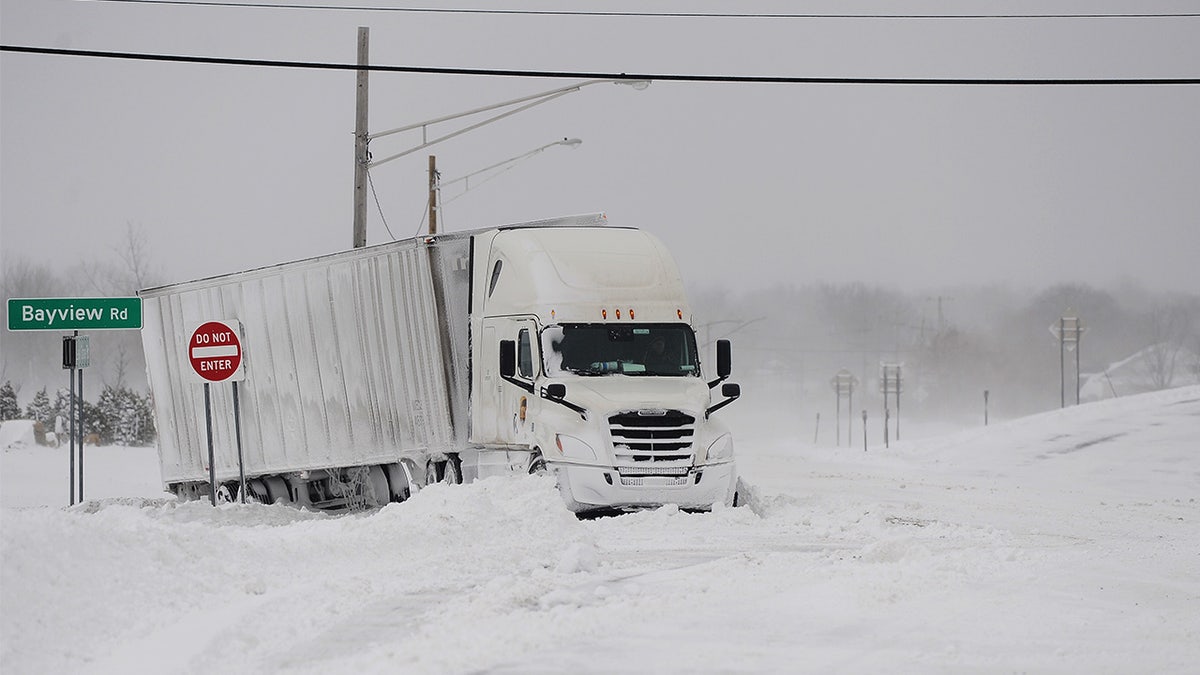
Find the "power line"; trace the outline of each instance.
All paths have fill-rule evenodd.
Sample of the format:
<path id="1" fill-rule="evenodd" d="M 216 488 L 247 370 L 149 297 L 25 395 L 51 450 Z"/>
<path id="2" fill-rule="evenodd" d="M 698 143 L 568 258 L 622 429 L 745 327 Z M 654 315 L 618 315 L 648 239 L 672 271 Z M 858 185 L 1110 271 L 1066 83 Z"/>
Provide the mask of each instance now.
<path id="1" fill-rule="evenodd" d="M 1108 13 L 1040 14 L 861 14 L 706 12 L 648 12 L 569 10 L 482 9 L 474 8 L 394 7 L 359 6 L 318 4 L 286 4 L 251 2 L 183 0 L 86 0 L 107 3 L 205 7 L 372 12 L 480 15 L 652 18 L 786 19 L 904 19 L 956 20 L 985 19 L 1030 19 L 1193 18 L 1200 17 L 1200 13 Z"/>
<path id="2" fill-rule="evenodd" d="M 1136 85 L 1200 85 L 1200 78 L 992 78 L 830 77 L 620 73 L 431 67 L 421 66 L 369 65 L 342 63 L 248 59 L 67 49 L 5 45 L 0 45 L 0 52 L 5 52 L 161 62 L 325 70 L 362 70 L 399 73 L 555 79 L 641 80 L 704 83 L 802 84 L 919 85 L 995 86 L 1113 86 Z"/>

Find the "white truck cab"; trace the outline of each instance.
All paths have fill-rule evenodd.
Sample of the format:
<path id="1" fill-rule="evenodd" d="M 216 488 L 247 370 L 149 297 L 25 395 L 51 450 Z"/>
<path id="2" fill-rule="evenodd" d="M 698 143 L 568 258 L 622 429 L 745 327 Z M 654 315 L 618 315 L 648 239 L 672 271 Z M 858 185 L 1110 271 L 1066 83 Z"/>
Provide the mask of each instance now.
<path id="1" fill-rule="evenodd" d="M 714 413 L 741 395 L 737 384 L 723 384 L 729 373 L 729 343 L 718 343 L 715 373 L 703 364 L 677 265 L 659 240 L 642 230 L 607 227 L 516 227 L 477 234 L 472 248 L 470 444 L 479 451 L 463 458 L 466 477 L 511 470 L 523 462 L 529 470 L 554 473 L 567 504 L 576 512 L 676 504 L 683 508 L 706 509 L 716 503 L 735 504 L 737 479 L 731 433 Z"/>

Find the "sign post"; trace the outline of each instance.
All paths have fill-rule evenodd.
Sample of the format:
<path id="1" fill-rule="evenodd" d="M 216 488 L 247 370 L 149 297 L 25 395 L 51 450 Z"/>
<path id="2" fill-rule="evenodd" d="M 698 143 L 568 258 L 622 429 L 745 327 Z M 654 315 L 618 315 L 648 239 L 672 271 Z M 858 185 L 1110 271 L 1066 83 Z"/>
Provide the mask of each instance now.
<path id="1" fill-rule="evenodd" d="M 858 379 L 849 371 L 843 368 L 829 381 L 837 396 L 837 421 L 835 425 L 838 432 L 837 444 L 840 448 L 840 423 L 841 399 L 844 394 L 848 400 L 847 410 L 848 422 L 847 426 L 848 438 L 848 444 L 852 444 L 852 424 L 853 420 L 852 409 L 853 391 Z"/>
<path id="2" fill-rule="evenodd" d="M 78 335 L 78 331 L 74 331 L 73 335 L 63 335 L 62 368 L 69 371 L 69 389 L 70 393 L 69 412 L 70 429 L 69 433 L 70 475 L 70 506 L 76 503 L 76 443 L 78 439 L 78 491 L 79 503 L 84 499 L 84 463 L 83 440 L 86 435 L 84 431 L 85 414 L 82 404 L 83 392 L 83 369 L 90 365 L 90 337 Z M 80 404 L 77 409 L 75 392 L 77 372 Z M 76 435 L 76 422 L 78 418 L 80 432 Z"/>
<path id="3" fill-rule="evenodd" d="M 86 435 L 84 424 L 83 399 L 83 369 L 90 365 L 90 337 L 78 335 L 80 330 L 136 330 L 142 327 L 142 306 L 140 297 L 88 297 L 84 298 L 8 298 L 8 331 L 74 331 L 62 337 L 62 368 L 69 371 L 70 403 L 69 407 L 70 463 L 70 505 L 76 504 L 76 443 L 78 440 L 78 496 L 81 503 L 84 495 L 84 463 L 83 440 Z M 78 379 L 78 394 L 80 405 L 76 411 L 76 379 Z M 75 430 L 78 416 L 78 436 Z"/>
<path id="4" fill-rule="evenodd" d="M 895 395 L 896 424 L 895 429 L 897 440 L 900 440 L 900 394 L 902 390 L 902 363 L 880 363 L 880 388 L 884 398 L 885 432 L 885 446 L 887 442 L 887 428 L 890 418 L 889 395 Z"/>
<path id="5" fill-rule="evenodd" d="M 1076 405 L 1079 405 L 1080 389 L 1080 352 L 1079 345 L 1085 328 L 1082 321 L 1074 310 L 1068 309 L 1060 319 L 1049 327 L 1051 333 L 1058 339 L 1060 347 L 1060 407 L 1065 408 L 1065 351 L 1075 351 Z"/>
<path id="6" fill-rule="evenodd" d="M 199 325 L 191 334 L 187 350 L 188 360 L 194 372 L 204 384 L 205 415 L 210 483 L 210 501 L 215 507 L 217 499 L 217 492 L 215 472 L 215 455 L 213 443 L 210 389 L 212 383 L 232 382 L 236 440 L 238 455 L 241 499 L 244 503 L 246 490 L 243 455 L 241 445 L 240 422 L 237 382 L 246 378 L 243 363 L 243 353 L 240 336 L 241 330 L 240 321 L 235 320 L 207 321 Z"/>

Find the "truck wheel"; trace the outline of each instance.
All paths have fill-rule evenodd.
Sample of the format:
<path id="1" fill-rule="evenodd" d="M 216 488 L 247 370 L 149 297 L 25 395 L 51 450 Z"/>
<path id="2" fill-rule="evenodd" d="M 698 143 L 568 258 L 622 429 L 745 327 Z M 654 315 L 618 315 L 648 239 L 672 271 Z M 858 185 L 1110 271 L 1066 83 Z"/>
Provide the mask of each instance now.
<path id="1" fill-rule="evenodd" d="M 548 475 L 548 466 L 542 455 L 538 454 L 533 457 L 529 466 L 528 473 L 532 475 Z"/>
<path id="2" fill-rule="evenodd" d="M 444 472 L 444 463 L 429 460 L 426 467 L 425 478 L 425 485 L 428 486 L 440 482 Z"/>
<path id="3" fill-rule="evenodd" d="M 259 504 L 268 503 L 267 490 L 265 485 L 260 480 L 247 480 L 246 502 Z"/>
<path id="4" fill-rule="evenodd" d="M 369 479 L 374 502 L 378 506 L 386 506 L 391 500 L 391 495 L 386 474 L 381 466 L 371 466 L 369 470 Z"/>
<path id="5" fill-rule="evenodd" d="M 227 484 L 222 484 L 217 487 L 216 494 L 216 500 L 218 504 L 228 504 L 234 502 L 233 493 Z"/>
<path id="6" fill-rule="evenodd" d="M 451 455 L 448 460 L 444 465 L 442 480 L 448 484 L 462 484 L 462 474 L 460 460 L 456 455 Z"/>
<path id="7" fill-rule="evenodd" d="M 265 480 L 269 502 L 273 504 L 278 502 L 287 503 L 291 502 L 291 496 L 284 478 L 277 476 L 269 476 Z"/>
<path id="8" fill-rule="evenodd" d="M 396 463 L 383 466 L 390 489 L 392 501 L 400 502 L 408 499 L 411 495 L 414 482 L 406 464 L 402 463 Z"/>

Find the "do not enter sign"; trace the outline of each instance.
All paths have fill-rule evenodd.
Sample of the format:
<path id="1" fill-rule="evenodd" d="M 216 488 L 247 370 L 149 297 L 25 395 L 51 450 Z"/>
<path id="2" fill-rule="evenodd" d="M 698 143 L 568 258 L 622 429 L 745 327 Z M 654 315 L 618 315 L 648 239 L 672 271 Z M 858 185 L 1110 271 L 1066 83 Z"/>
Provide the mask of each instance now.
<path id="1" fill-rule="evenodd" d="M 188 358 L 191 366 L 195 373 L 206 382 L 220 382 L 242 380 L 245 376 L 242 366 L 243 355 L 239 334 L 239 322 L 235 320 L 205 322 L 193 331 L 188 346 Z"/>

